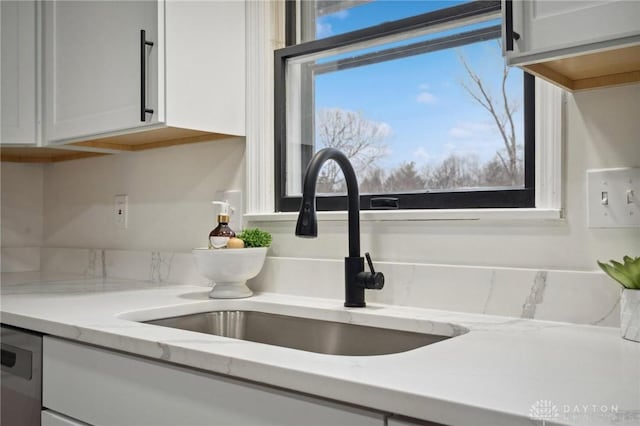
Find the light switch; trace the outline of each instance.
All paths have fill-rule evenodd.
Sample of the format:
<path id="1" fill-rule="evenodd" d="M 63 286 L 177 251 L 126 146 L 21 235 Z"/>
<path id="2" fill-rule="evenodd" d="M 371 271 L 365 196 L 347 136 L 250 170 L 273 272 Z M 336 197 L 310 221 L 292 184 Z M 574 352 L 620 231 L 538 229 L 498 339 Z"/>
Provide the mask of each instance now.
<path id="1" fill-rule="evenodd" d="M 587 195 L 588 227 L 593 228 L 609 228 L 640 227 L 640 205 L 636 194 L 640 194 L 640 168 L 620 168 L 618 169 L 611 169 L 591 170 L 587 171 Z"/>

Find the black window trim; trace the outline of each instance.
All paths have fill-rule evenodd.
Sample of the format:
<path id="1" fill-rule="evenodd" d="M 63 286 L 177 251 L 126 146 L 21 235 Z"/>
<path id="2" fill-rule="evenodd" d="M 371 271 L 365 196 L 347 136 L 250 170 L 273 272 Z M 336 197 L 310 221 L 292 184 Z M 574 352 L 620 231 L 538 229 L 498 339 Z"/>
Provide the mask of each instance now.
<path id="1" fill-rule="evenodd" d="M 274 81 L 275 161 L 275 212 L 290 212 L 299 210 L 301 197 L 286 197 L 285 167 L 286 163 L 286 63 L 288 59 L 394 35 L 456 20 L 493 14 L 501 9 L 501 1 L 475 1 L 395 21 L 385 23 L 343 34 L 303 43 L 295 44 L 296 21 L 295 0 L 288 0 L 286 4 L 286 41 L 288 46 L 274 52 Z M 535 78 L 525 72 L 524 85 L 524 120 L 525 124 L 524 145 L 524 188 L 512 189 L 433 191 L 398 193 L 364 194 L 360 196 L 362 210 L 371 210 L 371 198 L 393 197 L 398 199 L 399 209 L 455 209 L 490 208 L 531 208 L 535 206 Z M 316 197 L 317 211 L 347 210 L 347 196 L 321 196 Z"/>

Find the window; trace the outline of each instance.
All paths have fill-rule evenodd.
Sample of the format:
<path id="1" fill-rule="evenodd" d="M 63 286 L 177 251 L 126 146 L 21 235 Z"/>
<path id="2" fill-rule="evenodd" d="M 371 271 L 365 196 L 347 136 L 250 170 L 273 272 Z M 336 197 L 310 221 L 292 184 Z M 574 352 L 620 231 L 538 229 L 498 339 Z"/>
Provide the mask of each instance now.
<path id="1" fill-rule="evenodd" d="M 318 0 L 287 3 L 287 39 L 290 45 L 275 52 L 276 211 L 296 211 L 299 207 L 304 171 L 313 153 L 325 147 L 335 147 L 345 152 L 354 165 L 359 182 L 362 210 L 370 209 L 372 198 L 396 197 L 400 209 L 535 207 L 534 180 L 534 78 L 518 69 L 505 67 L 500 44 L 501 26 L 499 1 L 409 1 Z M 345 184 L 339 169 L 332 161 L 324 166 L 318 181 L 317 210 L 346 210 Z"/>

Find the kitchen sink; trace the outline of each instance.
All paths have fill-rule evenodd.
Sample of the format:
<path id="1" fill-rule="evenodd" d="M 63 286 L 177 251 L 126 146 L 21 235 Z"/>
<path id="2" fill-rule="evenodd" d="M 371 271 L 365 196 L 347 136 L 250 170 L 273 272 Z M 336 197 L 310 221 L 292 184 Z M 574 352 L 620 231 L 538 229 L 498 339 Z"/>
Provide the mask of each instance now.
<path id="1" fill-rule="evenodd" d="M 180 329 L 272 345 L 325 354 L 353 356 L 365 356 L 391 354 L 407 351 L 442 341 L 451 337 L 336 322 L 251 311 L 216 311 L 175 317 L 145 321 L 148 324 Z"/>

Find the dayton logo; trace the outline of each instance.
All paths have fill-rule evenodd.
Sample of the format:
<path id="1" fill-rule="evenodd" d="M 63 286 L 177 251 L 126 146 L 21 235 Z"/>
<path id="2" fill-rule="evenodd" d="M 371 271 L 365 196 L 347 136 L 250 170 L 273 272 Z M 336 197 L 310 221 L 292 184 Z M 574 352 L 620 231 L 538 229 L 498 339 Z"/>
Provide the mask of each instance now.
<path id="1" fill-rule="evenodd" d="M 529 415 L 531 419 L 537 420 L 541 420 L 543 426 L 545 425 L 546 421 L 558 418 L 560 414 L 558 407 L 549 400 L 538 400 L 530 407 L 529 411 Z"/>

